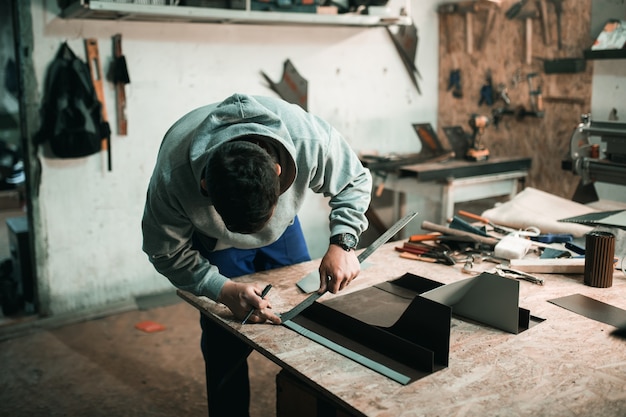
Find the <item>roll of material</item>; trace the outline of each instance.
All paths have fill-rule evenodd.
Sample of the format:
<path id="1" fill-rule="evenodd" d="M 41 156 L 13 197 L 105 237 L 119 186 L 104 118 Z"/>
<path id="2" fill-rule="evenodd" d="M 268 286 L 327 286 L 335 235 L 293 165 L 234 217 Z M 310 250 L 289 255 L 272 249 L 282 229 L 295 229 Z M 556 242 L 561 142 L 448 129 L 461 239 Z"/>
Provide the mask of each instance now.
<path id="1" fill-rule="evenodd" d="M 589 286 L 601 288 L 607 288 L 612 286 L 614 265 L 615 237 L 612 233 L 599 231 L 594 231 L 586 234 L 586 244 L 584 278 L 584 284 Z"/>

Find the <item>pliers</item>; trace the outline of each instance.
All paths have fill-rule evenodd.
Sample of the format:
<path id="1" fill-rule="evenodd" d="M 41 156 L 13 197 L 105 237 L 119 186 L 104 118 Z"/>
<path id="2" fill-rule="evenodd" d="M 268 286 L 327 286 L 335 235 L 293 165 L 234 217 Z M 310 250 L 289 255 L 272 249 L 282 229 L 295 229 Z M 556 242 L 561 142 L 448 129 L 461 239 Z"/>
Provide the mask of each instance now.
<path id="1" fill-rule="evenodd" d="M 526 280 L 535 284 L 543 285 L 544 280 L 533 275 L 525 273 L 525 272 L 510 268 L 505 265 L 501 264 L 497 265 L 495 270 L 498 275 L 509 278 Z"/>

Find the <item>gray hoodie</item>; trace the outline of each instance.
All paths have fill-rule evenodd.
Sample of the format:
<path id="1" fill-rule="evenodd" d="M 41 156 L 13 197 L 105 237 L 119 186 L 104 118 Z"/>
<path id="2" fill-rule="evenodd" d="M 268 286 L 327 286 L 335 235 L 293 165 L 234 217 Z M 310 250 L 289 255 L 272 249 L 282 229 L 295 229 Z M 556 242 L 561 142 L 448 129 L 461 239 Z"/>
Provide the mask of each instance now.
<path id="1" fill-rule="evenodd" d="M 359 236 L 367 227 L 366 211 L 370 202 L 372 182 L 370 172 L 363 167 L 355 153 L 336 130 L 326 122 L 294 105 L 275 98 L 236 94 L 221 102 L 199 108 L 185 115 L 170 128 L 163 140 L 149 185 L 142 223 L 143 237 L 143 249 L 158 272 L 166 277 L 178 288 L 216 300 L 227 278 L 190 246 L 193 232 L 202 235 L 205 246 L 213 251 L 233 247 L 243 249 L 259 248 L 275 242 L 292 222 L 300 209 L 308 189 L 330 198 L 330 235 L 348 232 Z M 264 135 L 280 148 L 281 180 L 281 194 L 273 216 L 263 229 L 254 234 L 240 234 L 229 232 L 212 205 L 210 197 L 200 190 L 200 181 L 205 164 L 216 147 L 226 142 L 248 134 Z"/>

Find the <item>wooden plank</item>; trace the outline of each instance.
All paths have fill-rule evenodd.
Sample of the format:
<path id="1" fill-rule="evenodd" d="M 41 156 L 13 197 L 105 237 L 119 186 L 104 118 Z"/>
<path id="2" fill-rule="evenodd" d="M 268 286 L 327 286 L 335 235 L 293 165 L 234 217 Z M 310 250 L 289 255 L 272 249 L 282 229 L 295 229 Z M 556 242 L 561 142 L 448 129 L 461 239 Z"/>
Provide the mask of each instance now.
<path id="1" fill-rule="evenodd" d="M 101 104 L 103 122 L 108 120 L 106 109 L 103 84 L 102 67 L 100 62 L 97 39 L 93 38 L 85 39 L 85 45 L 87 58 L 87 62 L 96 93 L 97 97 Z M 102 152 L 106 152 L 107 158 L 107 168 L 110 172 L 112 170 L 110 142 L 110 134 L 109 137 L 102 138 L 101 145 Z"/>
<path id="2" fill-rule="evenodd" d="M 584 273 L 585 258 L 563 258 L 561 259 L 511 259 L 510 264 L 511 268 L 517 269 L 524 272 L 531 273 L 566 274 L 580 274 Z"/>

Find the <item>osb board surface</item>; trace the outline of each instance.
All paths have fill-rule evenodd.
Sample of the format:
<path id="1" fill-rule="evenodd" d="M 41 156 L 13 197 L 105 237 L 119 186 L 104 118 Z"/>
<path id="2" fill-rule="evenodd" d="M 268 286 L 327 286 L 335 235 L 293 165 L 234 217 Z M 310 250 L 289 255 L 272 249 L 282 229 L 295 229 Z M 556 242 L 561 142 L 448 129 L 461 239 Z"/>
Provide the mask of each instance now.
<path id="1" fill-rule="evenodd" d="M 544 279 L 544 286 L 520 280 L 519 305 L 544 321 L 519 334 L 512 334 L 473 321 L 453 318 L 450 334 L 449 366 L 408 385 L 402 385 L 283 326 L 269 325 L 241 325 L 226 308 L 205 298 L 179 292 L 185 300 L 240 337 L 269 359 L 316 389 L 321 396 L 329 398 L 358 415 L 378 417 L 449 416 L 587 416 L 624 417 L 626 408 L 626 352 L 623 339 L 611 336 L 614 327 L 559 307 L 547 301 L 559 297 L 580 294 L 621 309 L 626 309 L 626 277 L 616 269 L 612 288 L 597 288 L 584 285 L 582 274 L 537 274 Z M 319 301 L 324 302 L 409 273 L 447 284 L 467 278 L 462 262 L 449 266 L 403 259 L 395 249 L 397 242 L 391 242 L 378 249 L 368 260 L 369 266 L 346 288 L 336 295 L 327 293 Z M 271 282 L 274 286 L 268 296 L 274 309 L 279 312 L 287 311 L 307 296 L 298 290 L 294 283 L 319 266 L 319 259 L 304 263 L 241 277 L 239 281 L 256 282 L 261 286 Z M 493 264 L 485 262 L 473 265 L 476 273 L 493 270 Z"/>
<path id="2" fill-rule="evenodd" d="M 534 19 L 532 25 L 532 60 L 530 65 L 526 64 L 526 26 L 523 20 L 505 18 L 505 12 L 517 1 L 503 0 L 496 14 L 493 27 L 481 51 L 478 46 L 488 14 L 482 11 L 473 15 L 473 51 L 468 54 L 466 43 L 466 20 L 464 15 L 448 15 L 448 31 L 440 14 L 440 46 L 438 135 L 445 140 L 443 127 L 459 125 L 467 132 L 471 132 L 468 122 L 473 113 L 489 116 L 491 122 L 481 138 L 493 157 L 510 156 L 532 157 L 532 166 L 525 184 L 565 198 L 571 198 L 580 178 L 561 168 L 561 161 L 569 152 L 569 140 L 583 113 L 590 113 L 593 61 L 587 61 L 585 72 L 565 74 L 545 74 L 542 59 L 583 58 L 583 50 L 590 47 L 591 0 L 564 1 L 561 22 L 562 49 L 558 50 L 556 16 L 553 4 L 547 1 L 551 43 L 545 46 L 541 19 Z M 499 83 L 505 84 L 511 102 L 509 108 L 523 107 L 530 111 L 531 107 L 527 75 L 533 73 L 538 75 L 532 79 L 533 90 L 540 86 L 543 93 L 545 114 L 542 118 L 526 117 L 520 120 L 506 114 L 495 128 L 491 111 L 506 105 L 502 99 L 495 100 L 492 106 L 485 104 L 479 105 L 481 87 L 486 84 L 486 75 L 490 70 L 495 92 Z M 455 98 L 448 88 L 450 71 L 460 69 L 463 98 Z M 523 10 L 536 9 L 535 2 L 527 2 Z M 552 101 L 551 97 L 571 98 L 575 101 Z M 605 120 L 608 115 L 596 115 Z"/>

